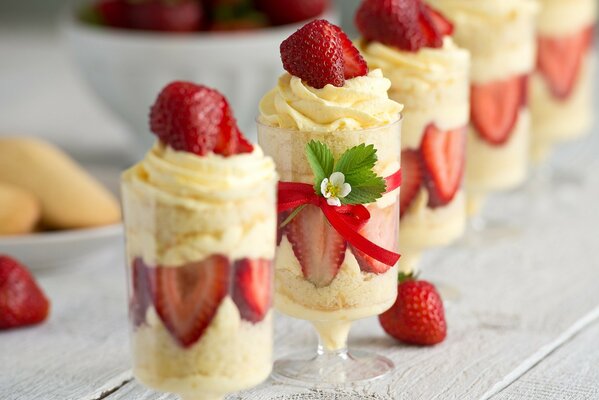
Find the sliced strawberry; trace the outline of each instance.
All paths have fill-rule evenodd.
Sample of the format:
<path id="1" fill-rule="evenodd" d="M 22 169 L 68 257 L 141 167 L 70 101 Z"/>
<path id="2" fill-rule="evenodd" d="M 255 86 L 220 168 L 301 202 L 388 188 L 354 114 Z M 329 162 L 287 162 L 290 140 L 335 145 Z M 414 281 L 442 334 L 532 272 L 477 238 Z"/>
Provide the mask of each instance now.
<path id="1" fill-rule="evenodd" d="M 401 158 L 401 163 L 402 181 L 400 191 L 400 216 L 402 217 L 407 211 L 418 194 L 422 185 L 424 177 L 423 164 L 421 158 L 420 152 L 416 150 L 407 149 L 402 151 Z"/>
<path id="2" fill-rule="evenodd" d="M 466 127 L 456 129 L 447 131 L 442 131 L 431 123 L 426 127 L 421 146 L 422 157 L 426 171 L 426 177 L 425 181 L 429 192 L 429 207 L 434 208 L 448 204 L 454 197 L 458 190 L 461 186 L 463 179 L 466 157 Z"/>
<path id="3" fill-rule="evenodd" d="M 366 224 L 359 230 L 360 234 L 372 242 L 385 249 L 390 250 L 396 250 L 398 243 L 398 231 L 399 207 L 395 206 L 390 206 L 382 209 L 375 206 L 368 207 L 370 214 L 370 218 Z M 393 267 L 376 260 L 363 252 L 350 246 L 351 249 L 362 271 L 370 273 L 381 274 Z"/>
<path id="4" fill-rule="evenodd" d="M 223 298 L 227 295 L 229 287 L 229 274 L 230 264 L 227 258 L 221 255 L 213 255 L 201 261 L 178 267 L 158 267 L 153 269 L 155 276 L 155 281 L 153 297 L 157 313 L 166 327 L 180 345 L 184 347 L 189 347 L 199 340 L 214 317 Z"/>
<path id="5" fill-rule="evenodd" d="M 527 76 L 516 76 L 509 79 L 471 86 L 471 120 L 477 132 L 482 139 L 493 145 L 502 145 L 509 139 L 516 123 L 521 108 L 526 104 L 528 85 Z"/>
<path id="6" fill-rule="evenodd" d="M 540 36 L 538 39 L 538 51 L 537 68 L 547 82 L 552 93 L 555 97 L 561 100 L 567 99 L 571 94 L 578 80 L 582 64 L 585 56 L 588 52 L 593 38 L 594 30 L 592 26 L 573 34 L 559 37 L 552 37 Z"/>
<path id="7" fill-rule="evenodd" d="M 162 142 L 177 150 L 190 152 L 202 156 L 211 151 L 224 156 L 250 152 L 254 149 L 243 136 L 238 128 L 231 109 L 225 97 L 217 91 L 207 87 L 188 82 L 177 81 L 169 84 L 161 91 L 150 112 L 150 128 Z"/>
<path id="8" fill-rule="evenodd" d="M 422 6 L 422 0 L 364 0 L 357 12 L 355 20 L 358 29 L 364 38 L 369 41 L 375 41 L 407 51 L 416 51 L 423 47 L 440 47 L 442 43 L 442 37 L 437 30 L 431 17 Z"/>
<path id="9" fill-rule="evenodd" d="M 130 2 L 128 5 L 128 27 L 132 29 L 171 32 L 190 32 L 200 30 L 202 27 L 204 15 L 201 3 L 194 0 L 167 1 L 157 0 L 151 0 L 140 2 Z"/>
<path id="10" fill-rule="evenodd" d="M 333 25 L 339 36 L 340 43 L 343 50 L 344 72 L 344 78 L 349 79 L 360 76 L 365 76 L 368 72 L 368 68 L 366 62 L 358 50 L 353 44 L 352 42 L 342 29 Z"/>
<path id="11" fill-rule="evenodd" d="M 129 304 L 130 316 L 135 327 L 145 323 L 146 312 L 148 308 L 152 303 L 152 287 L 153 283 L 152 278 L 152 274 L 141 258 L 138 257 L 133 260 L 131 275 L 132 283 L 132 291 Z"/>
<path id="12" fill-rule="evenodd" d="M 328 222 L 320 209 L 313 205 L 307 205 L 286 227 L 287 237 L 291 244 L 295 255 L 301 266 L 305 278 L 318 287 L 328 286 L 336 276 L 345 257 L 346 241 Z"/>
<path id="13" fill-rule="evenodd" d="M 315 88 L 322 88 L 328 84 L 338 87 L 344 86 L 344 70 L 343 51 L 336 28 L 326 20 L 316 20 L 304 26 L 281 43 L 280 50 L 284 69 L 292 75 L 300 78 Z"/>
<path id="14" fill-rule="evenodd" d="M 285 211 L 286 212 L 282 212 L 278 213 L 277 218 L 277 246 L 279 246 L 282 240 L 282 238 L 285 232 L 285 227 L 281 227 L 282 223 L 286 220 L 289 215 L 289 212 Z"/>
<path id="15" fill-rule="evenodd" d="M 0 254 L 0 329 L 6 329 L 20 327 L 39 323 L 43 321 L 47 318 L 50 308 L 50 304 L 47 298 L 41 289 L 37 284 L 34 278 L 25 266 L 16 260 L 8 256 Z"/>
<path id="16" fill-rule="evenodd" d="M 272 299 L 272 261 L 264 259 L 252 260 L 246 258 L 235 262 L 234 267 L 235 280 L 233 284 L 233 300 L 238 307 L 242 318 L 246 320 L 254 323 L 262 321 L 271 307 Z"/>
<path id="17" fill-rule="evenodd" d="M 453 34 L 454 28 L 453 24 L 439 11 L 435 9 L 429 5 L 423 2 L 422 5 L 421 13 L 425 13 L 429 15 L 432 22 L 437 32 L 442 36 L 448 36 Z"/>

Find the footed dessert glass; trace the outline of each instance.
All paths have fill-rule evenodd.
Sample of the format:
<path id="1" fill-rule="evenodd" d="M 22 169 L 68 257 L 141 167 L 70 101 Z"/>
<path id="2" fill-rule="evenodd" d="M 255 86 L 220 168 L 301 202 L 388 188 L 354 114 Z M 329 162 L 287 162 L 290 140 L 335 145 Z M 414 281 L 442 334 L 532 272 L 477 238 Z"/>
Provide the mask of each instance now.
<path id="1" fill-rule="evenodd" d="M 257 385 L 269 376 L 272 366 L 272 288 L 276 217 L 275 200 L 276 174 L 271 160 L 263 156 L 258 148 L 251 153 L 226 158 L 215 155 L 201 157 L 168 149 L 157 144 L 142 162 L 123 173 L 122 188 L 127 244 L 129 308 L 134 375 L 142 383 L 157 390 L 179 394 L 185 400 L 222 399 L 225 394 Z"/>
<path id="2" fill-rule="evenodd" d="M 279 229 L 277 253 L 275 261 L 275 307 L 284 314 L 311 322 L 319 335 L 318 349 L 290 355 L 275 362 L 273 376 L 286 382 L 314 387 L 333 387 L 341 384 L 366 382 L 384 375 L 393 368 L 392 362 L 384 357 L 360 351 L 348 351 L 347 340 L 351 324 L 355 320 L 379 314 L 390 308 L 396 299 L 398 267 L 380 262 L 357 249 L 330 224 L 320 207 L 310 204 L 304 207 L 285 225 L 291 213 L 287 212 L 279 214 Z M 290 130 L 258 124 L 258 139 L 265 153 L 274 159 L 281 181 L 313 185 L 315 178 L 307 159 L 305 150 L 308 143 L 314 140 L 328 145 L 336 160 L 347 150 L 361 144 L 374 145 L 378 159 L 373 170 L 378 176 L 387 177 L 397 173 L 400 167 L 400 146 L 401 120 L 385 126 L 363 130 L 324 132 Z M 375 202 L 365 205 L 371 217 L 356 230 L 361 236 L 387 250 L 396 252 L 398 247 L 399 205 L 399 188 L 387 192 Z"/>

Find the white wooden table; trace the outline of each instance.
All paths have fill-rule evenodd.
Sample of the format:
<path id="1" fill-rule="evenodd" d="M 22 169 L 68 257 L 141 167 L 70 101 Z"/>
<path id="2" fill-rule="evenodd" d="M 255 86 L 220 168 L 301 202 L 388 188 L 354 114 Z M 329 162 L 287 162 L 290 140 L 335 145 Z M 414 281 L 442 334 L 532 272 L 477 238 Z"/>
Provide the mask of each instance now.
<path id="1" fill-rule="evenodd" d="M 390 357 L 397 366 L 391 378 L 368 385 L 332 392 L 296 388 L 269 381 L 254 389 L 227 397 L 230 399 L 599 399 L 599 174 L 599 131 L 592 138 L 563 150 L 556 163 L 581 176 L 580 180 L 535 196 L 519 193 L 493 199 L 488 206 L 494 215 L 511 217 L 522 229 L 513 236 L 479 248 L 457 247 L 429 253 L 425 259 L 422 277 L 458 287 L 463 298 L 447 310 L 449 334 L 445 343 L 428 349 L 400 345 L 385 335 L 374 318 L 357 322 L 350 336 L 350 345 L 375 351 Z M 38 279 L 52 301 L 52 315 L 45 325 L 0 333 L 0 400 L 111 400 L 172 399 L 176 398 L 142 388 L 131 376 L 126 315 L 123 248 L 116 248 L 75 268 L 38 273 Z M 52 36 L 28 35 L 0 42 L 0 134 L 23 132 L 47 136 L 86 159 L 98 162 L 109 159 L 108 179 L 115 180 L 128 142 L 121 134 L 124 128 L 99 109 L 79 81 Z M 317 343 L 309 324 L 279 315 L 276 320 L 276 356 Z"/>

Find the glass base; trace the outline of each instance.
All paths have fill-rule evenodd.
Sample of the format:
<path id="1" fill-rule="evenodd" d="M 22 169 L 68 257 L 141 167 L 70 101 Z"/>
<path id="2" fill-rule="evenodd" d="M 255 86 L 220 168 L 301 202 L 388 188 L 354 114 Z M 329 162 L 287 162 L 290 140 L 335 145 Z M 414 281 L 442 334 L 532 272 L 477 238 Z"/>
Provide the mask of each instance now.
<path id="1" fill-rule="evenodd" d="M 478 215 L 471 218 L 468 222 L 467 228 L 463 237 L 458 243 L 458 245 L 469 247 L 475 247 L 487 245 L 491 243 L 501 241 L 507 239 L 518 237 L 522 231 L 522 227 L 505 220 L 491 219 L 481 215 Z"/>
<path id="2" fill-rule="evenodd" d="M 341 386 L 365 384 L 384 377 L 392 371 L 394 367 L 393 362 L 385 357 L 362 351 L 353 351 L 349 353 L 345 349 L 328 352 L 319 347 L 317 354 L 307 351 L 295 353 L 274 362 L 272 377 L 277 380 L 287 384 L 304 387 L 328 389 L 326 388 L 337 388 Z"/>

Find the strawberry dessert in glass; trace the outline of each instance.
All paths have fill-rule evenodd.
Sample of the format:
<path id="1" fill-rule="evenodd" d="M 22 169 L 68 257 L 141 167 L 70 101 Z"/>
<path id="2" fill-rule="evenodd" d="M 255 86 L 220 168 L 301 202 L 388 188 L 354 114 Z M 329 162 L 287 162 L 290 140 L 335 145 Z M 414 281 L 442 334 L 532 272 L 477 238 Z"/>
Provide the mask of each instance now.
<path id="1" fill-rule="evenodd" d="M 537 3 L 533 0 L 427 0 L 428 3 L 443 13 L 454 26 L 454 40 L 459 46 L 471 51 L 471 121 L 467 135 L 467 161 L 465 177 L 467 196 L 467 211 L 471 216 L 478 213 L 487 194 L 514 189 L 524 183 L 527 175 L 529 155 L 530 115 L 528 104 L 528 78 L 534 68 L 536 44 L 535 35 L 535 22 Z"/>
<path id="2" fill-rule="evenodd" d="M 546 159 L 555 144 L 576 139 L 589 133 L 593 120 L 592 87 L 594 56 L 593 58 L 592 45 L 597 15 L 597 0 L 542 0 L 537 29 L 538 54 L 536 71 L 532 78 L 531 95 L 531 108 L 533 124 L 531 155 L 534 162 L 538 163 Z"/>
<path id="3" fill-rule="evenodd" d="M 382 313 L 394 303 L 397 290 L 397 243 L 399 208 L 401 105 L 387 98 L 390 83 L 379 70 L 368 71 L 365 61 L 344 33 L 337 27 L 324 20 L 316 20 L 304 26 L 281 44 L 281 57 L 286 73 L 279 78 L 278 85 L 261 100 L 257 135 L 265 153 L 273 157 L 280 177 L 278 206 L 279 228 L 277 255 L 275 263 L 275 308 L 288 315 L 310 321 L 318 332 L 320 343 L 317 351 L 292 355 L 275 363 L 274 377 L 300 384 L 324 386 L 369 380 L 383 375 L 392 368 L 392 363 L 384 357 L 347 351 L 347 339 L 352 321 Z"/>
<path id="4" fill-rule="evenodd" d="M 162 90 L 151 110 L 149 125 L 159 139 L 143 160 L 123 174 L 122 186 L 126 233 L 130 308 L 134 370 L 135 377 L 151 388 L 179 394 L 183 399 L 220 399 L 226 394 L 256 385 L 268 377 L 272 366 L 272 261 L 274 257 L 276 236 L 276 175 L 274 163 L 261 149 L 248 143 L 237 127 L 226 99 L 215 90 L 188 82 L 173 82 Z"/>
<path id="5" fill-rule="evenodd" d="M 364 0 L 356 15 L 356 24 L 362 37 L 357 43 L 370 68 L 380 68 L 392 84 L 389 94 L 390 98 L 404 104 L 402 136 L 402 168 L 400 249 L 402 254 L 400 269 L 406 273 L 418 268 L 418 261 L 424 249 L 447 245 L 459 238 L 463 233 L 465 225 L 465 197 L 462 185 L 466 158 L 466 132 L 469 120 L 469 54 L 455 45 L 450 37 L 454 27 L 440 13 L 418 0 L 399 0 L 391 2 L 382 0 Z"/>

